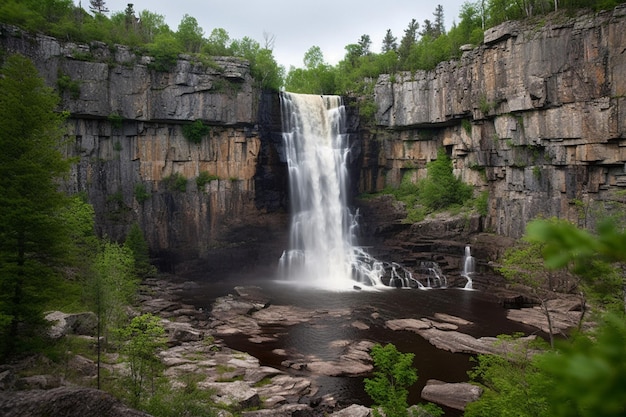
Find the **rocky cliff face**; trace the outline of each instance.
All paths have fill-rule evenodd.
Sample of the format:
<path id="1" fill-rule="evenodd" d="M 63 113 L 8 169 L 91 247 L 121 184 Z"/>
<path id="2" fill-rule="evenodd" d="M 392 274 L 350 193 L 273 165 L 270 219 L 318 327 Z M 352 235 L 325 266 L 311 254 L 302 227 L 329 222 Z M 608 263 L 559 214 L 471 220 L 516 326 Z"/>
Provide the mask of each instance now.
<path id="1" fill-rule="evenodd" d="M 489 191 L 489 214 L 485 220 L 484 230 L 511 237 L 521 236 L 528 221 L 539 215 L 566 218 L 591 227 L 598 215 L 624 211 L 626 177 L 626 7 L 622 5 L 612 11 L 573 19 L 555 18 L 522 26 L 518 22 L 507 23 L 486 31 L 484 45 L 465 51 L 460 60 L 442 63 L 433 71 L 380 76 L 374 93 L 378 106 L 376 121 L 380 128 L 367 134 L 360 188 L 366 191 L 380 190 L 385 184 L 398 184 L 404 174 L 417 179 L 425 176 L 425 164 L 436 157 L 438 148 L 444 147 L 453 159 L 457 175 L 480 191 Z"/>
<path id="2" fill-rule="evenodd" d="M 9 26 L 0 26 L 0 40 L 2 49 L 31 57 L 47 84 L 59 90 L 62 97 L 61 109 L 70 111 L 67 156 L 78 158 L 67 185 L 70 191 L 85 194 L 96 210 L 96 224 L 101 234 L 123 241 L 131 223 L 139 223 L 160 266 L 171 271 L 190 260 L 202 259 L 202 269 L 208 272 L 276 262 L 280 254 L 282 234 L 286 228 L 283 217 L 285 197 L 280 193 L 280 181 L 274 171 L 271 150 L 262 143 L 259 125 L 259 105 L 273 100 L 260 100 L 261 94 L 254 86 L 247 61 L 231 57 L 217 57 L 207 64 L 182 56 L 170 71 L 158 71 L 154 58 L 138 55 L 127 47 L 116 45 L 113 49 L 101 43 L 84 44 L 64 43 L 46 36 L 31 36 Z M 210 128 L 199 144 L 185 138 L 183 127 L 198 120 Z M 260 189 L 254 185 L 258 180 L 264 183 Z M 198 184 L 196 180 L 204 175 L 205 181 Z M 268 206 L 275 213 L 266 216 Z"/>
<path id="3" fill-rule="evenodd" d="M 395 253 L 399 241 L 411 258 L 417 252 L 454 253 L 459 263 L 469 236 L 485 231 L 512 238 L 522 236 L 526 222 L 539 215 L 564 217 L 591 227 L 599 214 L 623 211 L 626 196 L 626 6 L 611 11 L 572 19 L 554 19 L 528 26 L 510 22 L 487 31 L 484 45 L 467 49 L 459 60 L 442 63 L 433 71 L 380 76 L 375 91 L 377 128 L 362 130 L 351 137 L 361 146 L 353 175 L 356 192 L 380 191 L 387 184 L 397 185 L 405 174 L 416 180 L 426 175 L 426 165 L 443 146 L 453 159 L 456 173 L 480 192 L 489 192 L 489 212 L 487 217 L 411 226 L 399 224 L 399 215 L 386 203 L 363 209 L 364 228 Z M 207 272 L 275 265 L 285 244 L 287 228 L 286 169 L 282 149 L 278 96 L 256 90 L 247 62 L 234 58 L 215 58 L 208 64 L 183 55 L 169 71 L 158 70 L 160 63 L 122 46 L 67 44 L 46 36 L 31 36 L 11 27 L 0 25 L 0 46 L 4 51 L 21 53 L 32 58 L 48 84 L 58 89 L 63 99 L 61 109 L 70 111 L 68 155 L 78 158 L 67 185 L 70 191 L 84 193 L 94 205 L 99 233 L 122 241 L 131 224 L 138 221 L 161 267 L 178 272 L 193 265 Z M 183 127 L 200 120 L 210 129 L 198 144 L 183 136 Z M 477 257 L 488 261 L 497 255 L 478 248 Z M 359 121 L 350 115 L 350 132 L 356 132 Z M 501 249 L 501 244 L 488 240 L 481 246 Z M 211 180 L 198 185 L 197 178 Z"/>

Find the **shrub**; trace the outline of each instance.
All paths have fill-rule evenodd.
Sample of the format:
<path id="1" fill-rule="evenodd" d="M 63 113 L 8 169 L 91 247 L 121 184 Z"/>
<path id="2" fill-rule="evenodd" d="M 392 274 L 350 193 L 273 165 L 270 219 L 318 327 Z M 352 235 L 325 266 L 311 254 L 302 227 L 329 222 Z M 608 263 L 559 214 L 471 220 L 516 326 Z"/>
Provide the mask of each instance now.
<path id="1" fill-rule="evenodd" d="M 407 405 L 408 388 L 416 382 L 418 378 L 416 370 L 412 366 L 414 355 L 413 353 L 400 353 L 393 344 L 388 344 L 384 346 L 377 344 L 372 347 L 370 354 L 374 364 L 374 374 L 373 378 L 365 378 L 365 392 L 371 397 L 375 405 L 380 406 L 387 417 L 404 417 L 408 415 Z M 379 415 L 377 409 L 374 414 Z"/>
<path id="2" fill-rule="evenodd" d="M 178 173 L 174 173 L 162 179 L 166 187 L 169 191 L 173 191 L 186 192 L 187 180 L 182 174 Z"/>
<path id="3" fill-rule="evenodd" d="M 184 137 L 188 140 L 193 143 L 200 143 L 203 137 L 209 134 L 210 130 L 209 126 L 205 125 L 202 121 L 197 120 L 192 123 L 188 125 L 183 126 L 182 131 Z"/>
<path id="4" fill-rule="evenodd" d="M 199 189 L 203 187 L 207 184 L 214 180 L 218 180 L 220 178 L 216 175 L 210 174 L 206 171 L 202 171 L 196 179 L 196 184 Z"/>
<path id="5" fill-rule="evenodd" d="M 453 171 L 452 162 L 442 147 L 438 153 L 437 159 L 430 162 L 427 166 L 427 178 L 421 181 L 419 185 L 419 194 L 420 202 L 425 206 L 434 211 L 448 208 L 454 205 L 462 205 L 472 197 L 473 190 L 471 186 L 464 183 L 458 178 L 454 176 Z"/>
<path id="6" fill-rule="evenodd" d="M 69 92 L 71 99 L 78 99 L 80 95 L 80 82 L 72 80 L 69 75 L 64 74 L 61 72 L 59 72 L 57 81 L 57 85 L 61 93 L 65 92 Z"/>
<path id="7" fill-rule="evenodd" d="M 145 184 L 141 183 L 140 183 L 135 186 L 134 190 L 134 194 L 136 199 L 140 204 L 144 202 L 149 199 L 151 195 L 147 190 Z"/>

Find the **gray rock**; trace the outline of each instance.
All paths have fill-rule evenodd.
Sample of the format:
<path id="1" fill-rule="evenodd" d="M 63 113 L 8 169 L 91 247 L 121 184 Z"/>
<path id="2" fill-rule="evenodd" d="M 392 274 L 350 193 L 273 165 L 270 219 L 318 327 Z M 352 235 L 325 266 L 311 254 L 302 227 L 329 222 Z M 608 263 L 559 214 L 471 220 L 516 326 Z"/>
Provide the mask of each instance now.
<path id="1" fill-rule="evenodd" d="M 48 333 L 50 338 L 57 339 L 68 334 L 95 336 L 97 328 L 97 317 L 93 312 L 76 313 L 70 314 L 57 311 L 46 313 L 45 319 L 51 323 Z"/>
<path id="2" fill-rule="evenodd" d="M 464 410 L 468 403 L 478 400 L 482 394 L 483 390 L 478 386 L 467 383 L 447 383 L 439 380 L 429 379 L 422 390 L 421 397 L 425 400 L 459 410 Z"/>
<path id="3" fill-rule="evenodd" d="M 94 389 L 86 388 L 62 387 L 48 390 L 36 390 L 0 392 L 0 407 L 3 417 L 21 417 L 25 416 L 34 417 L 63 416 L 68 417 L 150 417 L 148 414 L 129 408 L 106 392 Z"/>
<path id="4" fill-rule="evenodd" d="M 336 412 L 329 414 L 329 417 L 369 417 L 372 415 L 372 411 L 370 408 L 360 405 L 355 404 Z"/>

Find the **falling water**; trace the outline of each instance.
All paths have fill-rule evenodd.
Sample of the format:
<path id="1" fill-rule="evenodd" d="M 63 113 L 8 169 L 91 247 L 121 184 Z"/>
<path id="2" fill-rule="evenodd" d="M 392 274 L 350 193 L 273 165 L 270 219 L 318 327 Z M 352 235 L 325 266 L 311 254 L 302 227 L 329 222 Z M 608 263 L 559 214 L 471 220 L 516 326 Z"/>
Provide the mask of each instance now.
<path id="1" fill-rule="evenodd" d="M 330 288 L 352 288 L 356 282 L 370 287 L 384 285 L 381 278 L 386 274 L 391 274 L 395 286 L 420 286 L 407 270 L 397 265 L 386 265 L 368 255 L 366 251 L 356 245 L 357 216 L 349 211 L 347 203 L 348 179 L 347 163 L 350 150 L 345 125 L 345 109 L 339 96 L 306 95 L 283 92 L 281 98 L 283 137 L 289 173 L 289 185 L 291 204 L 291 224 L 289 249 L 284 252 L 280 259 L 279 266 L 283 278 L 303 283 Z"/>
<path id="2" fill-rule="evenodd" d="M 464 288 L 467 289 L 473 289 L 473 285 L 471 275 L 475 274 L 475 259 L 471 254 L 470 245 L 465 246 L 465 252 L 463 260 L 463 270 L 461 275 L 467 279 L 467 282 Z"/>

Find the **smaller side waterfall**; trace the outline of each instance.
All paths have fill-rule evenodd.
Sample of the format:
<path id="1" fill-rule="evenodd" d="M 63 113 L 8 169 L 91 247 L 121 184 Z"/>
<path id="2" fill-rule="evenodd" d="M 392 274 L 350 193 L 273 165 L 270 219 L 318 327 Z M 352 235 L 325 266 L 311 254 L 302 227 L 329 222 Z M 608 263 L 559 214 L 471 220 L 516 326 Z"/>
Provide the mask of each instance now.
<path id="1" fill-rule="evenodd" d="M 473 289 L 473 285 L 471 276 L 475 273 L 475 260 L 473 256 L 471 256 L 471 250 L 468 244 L 465 248 L 465 253 L 463 259 L 463 269 L 461 275 L 468 280 L 464 288 L 467 289 Z"/>

